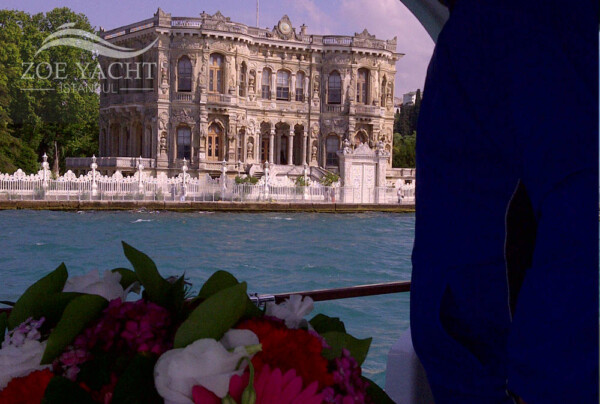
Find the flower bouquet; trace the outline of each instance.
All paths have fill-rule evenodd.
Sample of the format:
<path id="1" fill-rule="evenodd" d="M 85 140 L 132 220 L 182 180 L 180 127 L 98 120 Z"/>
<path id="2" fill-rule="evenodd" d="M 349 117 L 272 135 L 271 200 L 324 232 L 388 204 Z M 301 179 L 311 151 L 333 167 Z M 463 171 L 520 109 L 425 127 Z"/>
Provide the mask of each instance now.
<path id="1" fill-rule="evenodd" d="M 357 339 L 348 334 L 341 320 L 320 314 L 308 321 L 304 318 L 313 308 L 313 300 L 296 295 L 281 304 L 268 303 L 262 310 L 248 296 L 245 283 L 225 271 L 218 271 L 209 278 L 194 296 L 183 277 L 164 279 L 148 256 L 123 242 L 124 253 L 134 269 L 118 268 L 101 274 L 95 271 L 83 276 L 69 277 L 64 264 L 29 287 L 10 310 L 0 313 L 0 404 L 11 403 L 81 404 L 94 403 L 243 404 L 266 403 L 312 404 L 325 403 L 392 403 L 378 386 L 361 375 L 361 365 L 367 354 L 371 339 Z M 142 293 L 139 300 L 126 299 L 130 292 Z"/>

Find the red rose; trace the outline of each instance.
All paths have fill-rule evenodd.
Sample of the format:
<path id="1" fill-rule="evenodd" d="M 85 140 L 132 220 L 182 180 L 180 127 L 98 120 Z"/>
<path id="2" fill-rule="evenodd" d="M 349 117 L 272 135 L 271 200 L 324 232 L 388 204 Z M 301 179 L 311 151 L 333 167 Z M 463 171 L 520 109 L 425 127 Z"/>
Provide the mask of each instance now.
<path id="1" fill-rule="evenodd" d="M 4 389 L 0 391 L 0 404 L 37 404 L 41 403 L 46 389 L 50 381 L 55 375 L 48 369 L 35 371 L 24 377 L 13 378 Z"/>
<path id="2" fill-rule="evenodd" d="M 264 364 L 268 364 L 272 369 L 279 368 L 284 373 L 291 369 L 295 369 L 297 374 L 302 378 L 305 387 L 315 380 L 319 382 L 319 391 L 325 387 L 333 385 L 333 376 L 328 370 L 328 362 L 322 355 L 323 346 L 321 340 L 304 329 L 289 329 L 282 323 L 272 321 L 262 318 L 255 318 L 241 323 L 237 328 L 250 330 L 257 335 L 262 346 L 262 351 L 255 355 L 251 361 L 259 374 Z"/>

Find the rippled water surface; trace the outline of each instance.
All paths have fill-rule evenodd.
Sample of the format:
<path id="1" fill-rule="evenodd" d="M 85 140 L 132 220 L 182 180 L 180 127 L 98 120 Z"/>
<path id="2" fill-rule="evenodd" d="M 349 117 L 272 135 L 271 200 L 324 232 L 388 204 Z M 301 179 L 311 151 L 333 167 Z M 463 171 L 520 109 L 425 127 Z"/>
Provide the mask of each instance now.
<path id="1" fill-rule="evenodd" d="M 120 241 L 125 241 L 148 254 L 155 260 L 163 276 L 185 272 L 197 289 L 213 272 L 220 269 L 230 271 L 239 279 L 248 281 L 250 292 L 273 293 L 346 286 L 410 279 L 410 255 L 414 233 L 414 215 L 373 213 L 341 215 L 337 214 L 283 213 L 245 214 L 237 213 L 101 212 L 1 211 L 0 216 L 0 270 L 1 277 L 0 300 L 14 300 L 34 281 L 64 261 L 71 274 L 80 274 L 92 269 L 110 269 L 121 266 L 130 267 L 122 252 Z M 409 293 L 404 293 L 316 303 L 316 311 L 340 317 L 345 321 L 349 332 L 360 338 L 373 337 L 372 347 L 364 368 L 366 375 L 383 386 L 385 377 L 386 356 L 392 344 L 409 325 Z"/>

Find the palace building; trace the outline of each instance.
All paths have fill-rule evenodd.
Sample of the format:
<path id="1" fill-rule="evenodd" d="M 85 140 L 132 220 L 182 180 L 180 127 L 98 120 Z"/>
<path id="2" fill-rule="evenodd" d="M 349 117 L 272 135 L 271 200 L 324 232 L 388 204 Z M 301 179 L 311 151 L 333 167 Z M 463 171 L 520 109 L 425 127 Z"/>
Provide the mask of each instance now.
<path id="1" fill-rule="evenodd" d="M 252 27 L 232 21 L 218 12 L 212 16 L 204 12 L 198 17 L 173 17 L 159 9 L 152 18 L 100 33 L 105 40 L 116 46 L 139 50 L 157 40 L 149 50 L 128 60 L 100 58 L 100 65 L 113 76 L 103 80 L 100 98 L 99 171 L 110 174 L 115 171 L 133 172 L 140 156 L 146 169 L 171 176 L 180 173 L 184 158 L 190 173 L 219 174 L 225 163 L 229 172 L 240 171 L 253 175 L 262 173 L 266 161 L 281 175 L 298 176 L 306 164 L 312 172 L 339 172 L 340 150 L 350 142 L 351 148 L 363 144 L 387 157 L 387 170 L 391 169 L 394 114 L 394 93 L 395 63 L 404 55 L 396 52 L 396 38 L 389 40 L 377 39 L 366 30 L 351 36 L 309 34 L 305 25 L 297 27 L 286 15 L 270 30 Z M 68 165 L 74 169 L 88 164 L 86 159 L 69 159 Z M 144 67 L 136 73 L 135 65 Z"/>

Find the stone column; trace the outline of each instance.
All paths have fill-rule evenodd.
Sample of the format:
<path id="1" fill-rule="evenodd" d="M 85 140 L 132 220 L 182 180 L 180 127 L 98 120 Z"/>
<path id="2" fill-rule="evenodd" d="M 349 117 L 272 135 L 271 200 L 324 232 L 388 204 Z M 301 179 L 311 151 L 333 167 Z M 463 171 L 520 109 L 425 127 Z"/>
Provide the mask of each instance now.
<path id="1" fill-rule="evenodd" d="M 302 137 L 302 158 L 301 162 L 303 165 L 307 164 L 308 159 L 307 158 L 307 131 L 305 127 L 303 128 Z"/>
<path id="2" fill-rule="evenodd" d="M 273 71 L 271 75 L 271 89 L 270 87 L 271 93 L 271 100 L 276 100 L 276 78 L 277 72 L 275 71 Z"/>
<path id="3" fill-rule="evenodd" d="M 294 136 L 294 132 L 292 131 L 290 131 L 290 133 L 288 137 L 288 147 L 287 164 L 289 165 L 293 165 L 293 152 Z"/>
<path id="4" fill-rule="evenodd" d="M 269 163 L 272 164 L 274 163 L 274 151 L 275 141 L 274 143 L 275 137 L 275 127 L 271 128 L 271 129 L 269 141 Z"/>
<path id="5" fill-rule="evenodd" d="M 290 101 L 295 101 L 296 83 L 296 75 L 297 74 L 293 73 L 291 75 L 289 86 L 290 84 L 290 92 L 289 90 L 290 97 Z"/>

